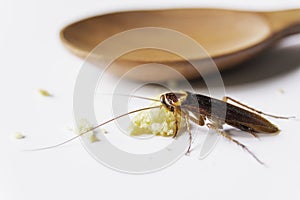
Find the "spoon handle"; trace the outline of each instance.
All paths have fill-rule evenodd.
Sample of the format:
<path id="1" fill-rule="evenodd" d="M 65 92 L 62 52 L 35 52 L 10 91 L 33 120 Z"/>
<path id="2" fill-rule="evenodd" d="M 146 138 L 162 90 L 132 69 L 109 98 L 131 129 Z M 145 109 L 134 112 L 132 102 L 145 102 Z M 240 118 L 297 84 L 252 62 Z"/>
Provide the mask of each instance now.
<path id="1" fill-rule="evenodd" d="M 271 12 L 264 12 L 262 13 L 270 23 L 272 30 L 274 34 L 280 34 L 280 36 L 284 36 L 300 32 L 300 9 L 294 9 L 292 10 L 277 11 Z"/>

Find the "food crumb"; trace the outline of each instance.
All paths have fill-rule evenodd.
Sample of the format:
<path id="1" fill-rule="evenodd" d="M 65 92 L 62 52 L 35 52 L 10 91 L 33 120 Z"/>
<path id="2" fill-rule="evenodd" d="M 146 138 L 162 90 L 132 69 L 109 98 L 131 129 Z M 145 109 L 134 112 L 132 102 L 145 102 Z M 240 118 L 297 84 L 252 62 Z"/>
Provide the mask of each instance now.
<path id="1" fill-rule="evenodd" d="M 15 138 L 18 139 L 24 139 L 25 137 L 22 133 L 18 132 L 15 134 Z"/>
<path id="2" fill-rule="evenodd" d="M 47 97 L 53 96 L 48 92 L 48 91 L 43 89 L 39 89 L 38 91 L 40 94 L 41 95 Z"/>
<path id="3" fill-rule="evenodd" d="M 106 134 L 109 132 L 103 128 L 100 128 L 101 133 Z"/>
<path id="4" fill-rule="evenodd" d="M 85 132 L 87 132 L 94 127 L 85 119 L 81 119 L 78 123 L 77 127 L 73 128 L 75 129 L 71 129 L 75 134 L 79 135 Z M 92 133 L 95 131 L 89 131 Z"/>
<path id="5" fill-rule="evenodd" d="M 277 91 L 281 94 L 284 94 L 285 93 L 284 89 L 281 88 Z"/>
<path id="6" fill-rule="evenodd" d="M 74 133 L 78 135 L 82 135 L 81 134 L 86 132 L 86 133 L 88 136 L 91 143 L 97 142 L 101 140 L 96 136 L 96 133 L 93 129 L 92 131 L 93 127 L 88 121 L 89 120 L 83 119 L 79 121 L 78 126 L 74 129 L 73 130 Z M 106 133 L 107 131 L 104 129 L 102 128 L 100 129 L 102 133 Z"/>
<path id="7" fill-rule="evenodd" d="M 94 133 L 92 133 L 89 138 L 91 143 L 97 142 L 100 141 Z"/>
<path id="8" fill-rule="evenodd" d="M 185 126 L 184 120 L 181 119 L 181 116 L 177 116 L 177 120 L 173 112 L 170 111 L 164 107 L 160 107 L 162 108 L 158 108 L 139 112 L 131 121 L 131 126 L 129 127 L 131 136 L 139 136 L 145 134 L 151 134 L 159 136 L 168 137 L 174 136 L 175 130 L 176 125 L 175 127 L 176 119 L 179 123 L 179 129 Z M 161 104 L 157 102 L 156 102 L 151 104 L 151 106 L 156 106 Z"/>

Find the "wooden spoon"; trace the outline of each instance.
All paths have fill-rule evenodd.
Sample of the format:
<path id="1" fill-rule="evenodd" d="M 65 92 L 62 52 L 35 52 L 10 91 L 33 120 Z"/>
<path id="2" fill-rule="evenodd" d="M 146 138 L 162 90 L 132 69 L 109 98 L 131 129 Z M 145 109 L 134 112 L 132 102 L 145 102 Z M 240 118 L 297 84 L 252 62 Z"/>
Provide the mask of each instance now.
<path id="1" fill-rule="evenodd" d="M 269 12 L 255 12 L 214 9 L 171 9 L 169 10 L 159 10 L 137 11 L 121 12 L 102 15 L 82 20 L 66 27 L 61 31 L 60 36 L 63 43 L 70 51 L 79 56 L 84 58 L 101 42 L 115 34 L 135 28 L 148 27 L 161 27 L 176 30 L 189 36 L 202 45 L 217 65 L 217 67 L 221 70 L 234 66 L 249 59 L 279 39 L 290 34 L 300 32 L 300 10 L 292 10 Z M 136 66 L 147 63 L 161 63 L 172 67 L 184 75 L 187 79 L 193 79 L 200 76 L 186 60 L 179 56 L 168 52 L 150 49 L 143 49 L 145 50 L 134 51 L 120 57 L 115 61 L 110 71 L 115 74 L 120 76 L 127 72 Z M 145 70 L 130 74 L 127 78 L 143 81 L 162 81 L 183 78 L 169 73 L 162 73 L 158 70 Z M 203 59 L 203 55 L 198 56 L 193 52 L 188 52 L 188 59 L 197 60 Z M 97 64 L 102 65 L 99 61 L 102 55 L 95 53 L 93 61 Z M 206 74 L 211 72 L 209 64 L 208 67 L 201 68 L 201 75 Z M 175 45 L 177 41 L 169 41 Z"/>

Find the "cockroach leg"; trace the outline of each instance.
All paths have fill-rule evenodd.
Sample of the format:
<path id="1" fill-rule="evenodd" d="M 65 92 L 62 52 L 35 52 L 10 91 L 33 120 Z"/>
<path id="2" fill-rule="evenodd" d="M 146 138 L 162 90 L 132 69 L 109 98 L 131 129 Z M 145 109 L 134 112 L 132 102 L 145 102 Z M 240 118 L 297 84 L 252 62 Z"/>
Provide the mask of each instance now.
<path id="1" fill-rule="evenodd" d="M 191 116 L 187 113 L 184 112 L 185 116 L 186 123 L 188 134 L 189 132 L 190 139 L 189 137 L 190 141 L 190 143 L 187 153 L 186 151 L 187 156 L 190 152 L 190 150 L 192 143 L 192 136 L 190 128 L 190 124 L 189 122 L 190 120 L 199 125 L 202 126 L 205 124 L 205 119 L 204 117 L 199 115 L 199 119 L 194 118 L 196 117 Z"/>
<path id="2" fill-rule="evenodd" d="M 183 113 L 186 125 L 189 136 L 189 145 L 188 149 L 186 153 L 186 155 L 189 155 L 190 153 L 190 151 L 192 143 L 192 135 L 190 127 L 190 125 L 189 121 L 190 117 L 187 113 L 183 112 L 181 113 Z"/>
<path id="3" fill-rule="evenodd" d="M 259 137 L 256 133 L 252 132 L 247 132 L 249 133 L 256 138 L 260 138 Z"/>
<path id="4" fill-rule="evenodd" d="M 228 102 L 228 100 L 230 100 L 235 103 L 246 108 L 259 114 L 265 115 L 271 117 L 279 119 L 285 119 L 296 118 L 294 117 L 285 117 L 279 116 L 268 114 L 253 108 L 242 103 L 230 97 L 226 96 L 224 96 L 223 99 L 224 102 Z"/>
<path id="5" fill-rule="evenodd" d="M 189 115 L 189 119 L 200 126 L 204 126 L 205 124 L 205 118 L 201 116 L 199 116 L 199 119 L 196 119 L 196 118 Z"/>
<path id="6" fill-rule="evenodd" d="M 208 123 L 207 126 L 207 127 L 212 129 L 214 130 L 218 133 L 224 137 L 240 146 L 245 150 L 258 162 L 263 165 L 265 164 L 251 151 L 250 150 L 247 146 L 241 143 L 237 140 L 233 138 L 227 133 L 226 132 L 219 129 L 212 124 Z"/>
<path id="7" fill-rule="evenodd" d="M 176 138 L 179 128 L 178 119 L 178 114 L 179 114 L 177 109 L 175 107 L 174 111 L 175 123 L 175 132 L 173 136 L 173 138 Z"/>

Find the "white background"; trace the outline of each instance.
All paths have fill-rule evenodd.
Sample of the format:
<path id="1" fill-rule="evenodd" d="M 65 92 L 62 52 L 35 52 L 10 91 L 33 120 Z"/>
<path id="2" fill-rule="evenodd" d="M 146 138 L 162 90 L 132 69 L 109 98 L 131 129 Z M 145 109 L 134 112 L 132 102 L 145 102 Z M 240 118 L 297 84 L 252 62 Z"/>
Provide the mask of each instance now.
<path id="1" fill-rule="evenodd" d="M 9 0 L 1 0 L 0 9 L 0 19 L 1 25 L 0 34 L 0 89 L 1 93 L 0 108 L 0 198 L 4 200 L 97 199 L 217 199 L 299 199 L 300 139 L 299 121 L 272 120 L 283 130 L 280 135 L 272 137 L 263 137 L 259 140 L 247 137 L 241 137 L 269 166 L 262 167 L 237 146 L 222 138 L 211 155 L 203 160 L 198 160 L 196 155 L 184 157 L 170 167 L 156 173 L 143 175 L 133 175 L 118 173 L 97 163 L 84 149 L 78 140 L 59 148 L 47 151 L 33 152 L 20 152 L 22 146 L 34 147 L 56 143 L 72 136 L 65 128 L 72 122 L 72 94 L 77 75 L 83 61 L 72 55 L 62 46 L 58 36 L 59 30 L 69 23 L 87 16 L 119 10 L 176 7 L 214 7 L 265 10 L 292 8 L 300 8 L 300 1 L 253 1 L 246 6 L 244 2 L 230 1 L 176 1 L 119 1 L 115 0 L 105 1 L 43 1 L 31 0 L 25 1 Z M 300 36 L 295 35 L 284 40 L 261 56 L 233 71 L 224 74 L 227 94 L 251 105 L 272 113 L 299 116 L 300 110 L 299 103 L 300 53 Z M 54 94 L 54 98 L 43 98 L 36 93 L 39 88 L 45 88 Z M 12 135 L 20 130 L 28 137 L 24 140 L 16 141 Z M 256 75 L 267 78 L 255 80 Z M 284 90 L 284 94 L 279 93 L 280 88 Z"/>

